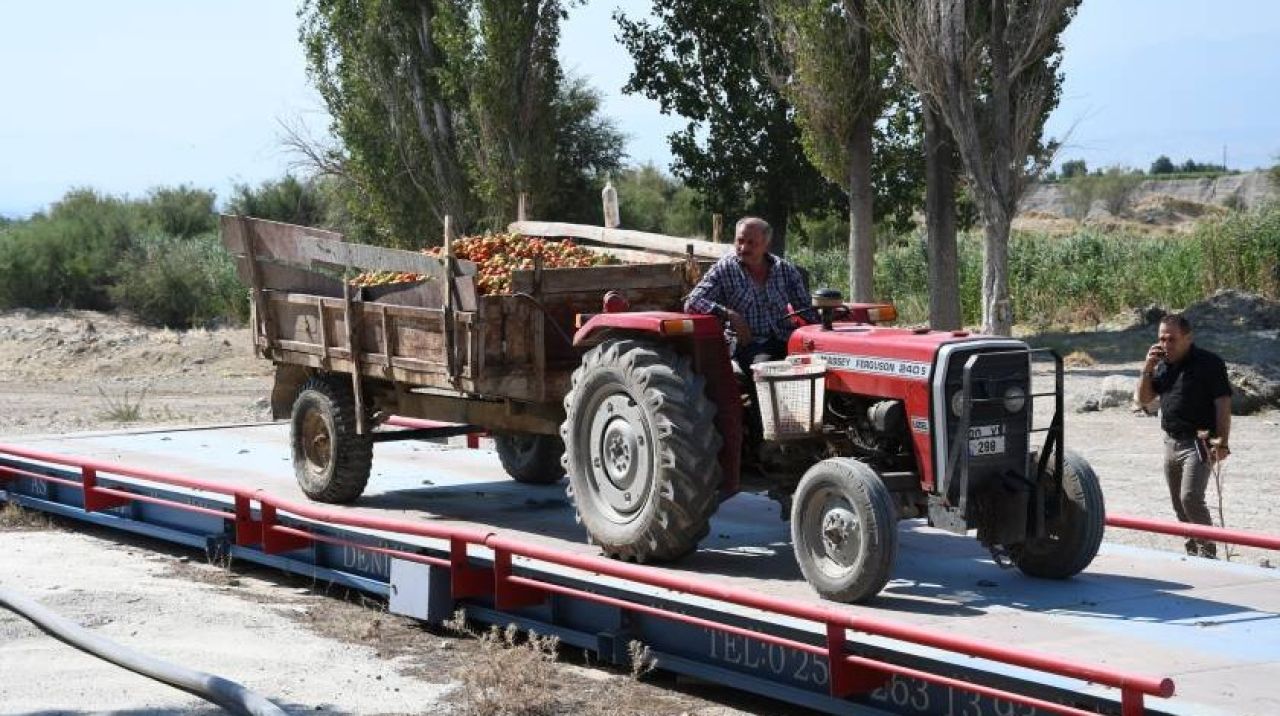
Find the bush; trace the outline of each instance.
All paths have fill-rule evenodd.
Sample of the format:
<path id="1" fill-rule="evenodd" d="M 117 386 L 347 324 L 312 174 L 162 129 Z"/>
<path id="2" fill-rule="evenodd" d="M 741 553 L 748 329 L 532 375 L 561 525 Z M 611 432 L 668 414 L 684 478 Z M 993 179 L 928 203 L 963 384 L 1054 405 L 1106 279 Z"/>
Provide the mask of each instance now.
<path id="1" fill-rule="evenodd" d="M 169 235 L 187 238 L 216 230 L 217 224 L 214 208 L 216 197 L 212 191 L 197 189 L 184 185 L 173 188 L 155 188 L 149 194 L 149 199 L 140 207 L 143 215 L 150 225 L 159 231 Z"/>
<path id="2" fill-rule="evenodd" d="M 1104 174 L 1090 178 L 1094 182 L 1096 196 L 1102 201 L 1109 213 L 1116 217 L 1120 217 L 1127 211 L 1138 188 L 1145 178 L 1140 174 L 1120 167 L 1110 167 Z"/>
<path id="3" fill-rule="evenodd" d="M 1280 299 L 1280 207 L 1280 202 L 1252 211 L 1236 213 L 1202 223 L 1191 236 L 1148 237 L 1085 229 L 1066 237 L 1015 232 L 1010 243 L 1009 282 L 1018 323 L 1058 326 L 1095 320 L 1154 303 L 1168 307 L 1184 307 L 1223 288 L 1234 288 Z M 926 322 L 929 291 L 926 248 L 921 236 L 915 235 L 877 252 L 876 277 L 877 297 L 896 303 L 903 324 Z M 961 236 L 958 246 L 962 316 L 967 326 L 979 323 L 983 237 L 973 232 Z M 831 286 L 847 293 L 848 264 L 843 248 L 816 250 L 805 247 L 792 252 L 791 258 L 810 272 L 810 287 Z"/>
<path id="4" fill-rule="evenodd" d="M 236 275 L 233 260 L 222 246 L 216 234 L 209 233 L 189 238 L 153 233 L 140 238 L 128 255 L 120 262 L 118 282 L 110 289 L 109 294 L 118 307 L 134 314 L 145 323 L 174 327 L 189 327 L 207 325 L 219 320 L 244 321 L 248 312 L 247 294 Z"/>
<path id="5" fill-rule="evenodd" d="M 1096 177 L 1085 175 L 1076 175 L 1065 184 L 1065 198 L 1066 202 L 1065 211 L 1068 217 L 1074 219 L 1079 223 L 1086 219 L 1093 204 L 1095 198 L 1097 187 Z"/>
<path id="6" fill-rule="evenodd" d="M 66 307 L 106 310 L 112 307 L 106 290 L 113 282 L 116 265 L 130 247 L 133 236 L 145 226 L 145 218 L 136 205 L 100 195 L 89 189 L 75 189 L 51 207 L 49 213 L 9 227 L 0 237 L 0 308 L 24 307 L 43 308 Z"/>
<path id="7" fill-rule="evenodd" d="M 227 213 L 235 214 L 311 227 L 327 226 L 330 212 L 328 198 L 319 180 L 310 179 L 301 181 L 289 174 L 281 179 L 265 181 L 255 188 L 245 184 L 236 184 L 227 206 Z"/>

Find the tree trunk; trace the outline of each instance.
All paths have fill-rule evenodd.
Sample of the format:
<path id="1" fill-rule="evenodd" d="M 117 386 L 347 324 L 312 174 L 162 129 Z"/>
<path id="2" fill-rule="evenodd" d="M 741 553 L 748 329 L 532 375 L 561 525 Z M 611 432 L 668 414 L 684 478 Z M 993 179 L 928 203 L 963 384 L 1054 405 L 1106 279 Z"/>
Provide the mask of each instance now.
<path id="1" fill-rule="evenodd" d="M 875 244 L 873 206 L 874 192 L 871 179 L 872 141 L 873 119 L 864 115 L 855 120 L 852 142 L 849 151 L 849 210 L 850 232 L 848 251 L 851 299 L 856 302 L 870 302 L 875 300 L 874 277 Z"/>
<path id="2" fill-rule="evenodd" d="M 1012 320 L 1007 278 L 1008 248 L 1014 191 L 1013 140 L 1013 123 L 1009 58 L 1006 37 L 1007 14 L 1006 0 L 991 0 L 989 55 L 991 66 L 990 75 L 991 87 L 990 94 L 992 134 L 990 139 L 993 185 L 986 201 L 983 294 L 983 332 L 998 335 L 1011 335 Z"/>
<path id="3" fill-rule="evenodd" d="M 1010 336 L 1012 327 L 1012 313 L 1007 272 L 1008 262 L 1008 246 L 1012 216 L 1002 207 L 989 207 L 986 218 L 984 251 L 982 332 L 991 335 Z"/>
<path id="4" fill-rule="evenodd" d="M 956 176 L 954 146 L 944 121 L 926 106 L 924 110 L 924 139 L 926 183 L 926 199 L 925 204 L 930 294 L 929 301 L 929 319 L 931 327 L 942 330 L 955 330 L 962 326 L 962 320 L 959 286 L 955 196 Z"/>

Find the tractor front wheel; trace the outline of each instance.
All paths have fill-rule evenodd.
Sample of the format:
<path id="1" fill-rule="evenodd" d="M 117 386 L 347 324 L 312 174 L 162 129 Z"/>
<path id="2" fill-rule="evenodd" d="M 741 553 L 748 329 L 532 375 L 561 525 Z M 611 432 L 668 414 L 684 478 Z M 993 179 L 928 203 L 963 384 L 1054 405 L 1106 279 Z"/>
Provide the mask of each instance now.
<path id="1" fill-rule="evenodd" d="M 792 501 L 791 528 L 795 555 L 806 581 L 825 599 L 852 603 L 866 601 L 877 595 L 888 581 L 896 552 L 897 526 L 891 493 L 871 467 L 852 459 L 833 458 L 819 462 L 807 471 L 799 483 Z"/>
<path id="2" fill-rule="evenodd" d="M 674 560 L 692 551 L 709 529 L 709 520 L 717 505 L 722 473 L 718 460 L 721 438 L 714 424 L 715 406 L 704 396 L 704 380 L 693 371 L 689 358 L 662 344 L 626 339 L 607 341 L 587 352 L 572 377 L 572 387 L 565 399 L 566 419 L 560 430 L 565 446 L 564 462 L 569 478 L 567 492 L 591 541 L 610 557 L 637 562 Z"/>
<path id="3" fill-rule="evenodd" d="M 1047 507 L 1045 536 L 1009 548 L 1018 569 L 1030 576 L 1051 579 L 1066 579 L 1085 569 L 1097 554 L 1103 537 L 1105 522 L 1105 508 L 1103 494 L 1097 477 L 1089 464 L 1079 455 L 1069 450 L 1064 453 L 1064 473 L 1056 502 Z M 1038 464 L 1038 454 L 1032 453 L 1033 464 Z M 1049 469 L 1054 469 L 1052 460 Z"/>

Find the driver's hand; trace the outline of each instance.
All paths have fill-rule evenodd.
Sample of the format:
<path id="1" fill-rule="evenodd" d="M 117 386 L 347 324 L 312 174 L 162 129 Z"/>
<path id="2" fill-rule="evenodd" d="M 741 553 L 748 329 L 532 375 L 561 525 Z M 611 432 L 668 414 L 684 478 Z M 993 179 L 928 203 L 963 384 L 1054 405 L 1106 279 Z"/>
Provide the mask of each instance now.
<path id="1" fill-rule="evenodd" d="M 736 335 L 740 345 L 750 342 L 752 335 L 749 325 L 743 316 L 735 310 L 730 309 L 727 314 L 730 326 Z"/>

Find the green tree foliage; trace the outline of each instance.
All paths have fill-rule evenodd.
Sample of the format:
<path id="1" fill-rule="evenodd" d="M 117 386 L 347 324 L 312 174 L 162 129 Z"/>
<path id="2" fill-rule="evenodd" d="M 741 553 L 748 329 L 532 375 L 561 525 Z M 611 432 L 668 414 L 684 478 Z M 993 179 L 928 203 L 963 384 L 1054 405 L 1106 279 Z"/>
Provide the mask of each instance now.
<path id="1" fill-rule="evenodd" d="M 397 245 L 422 245 L 428 236 L 437 237 L 446 214 L 464 228 L 479 208 L 463 161 L 460 134 L 465 124 L 469 101 L 459 70 L 471 40 L 457 28 L 466 23 L 467 8 L 447 1 L 347 0 L 306 0 L 300 10 L 302 25 L 300 35 L 308 62 L 308 72 L 334 119 L 331 128 L 343 147 L 323 153 L 320 164 L 349 182 L 350 213 L 379 228 L 378 239 Z"/>
<path id="2" fill-rule="evenodd" d="M 1064 180 L 1069 180 L 1075 177 L 1087 175 L 1088 171 L 1087 165 L 1084 159 L 1063 161 L 1060 170 L 1060 177 Z"/>
<path id="3" fill-rule="evenodd" d="M 52 205 L 47 215 L 38 215 L 8 231 L 0 244 L 0 306 L 72 307 L 104 310 L 111 305 L 105 289 L 114 282 L 113 270 L 130 245 L 131 238 L 146 227 L 143 210 L 123 200 L 103 196 L 90 189 L 76 189 L 67 193 L 62 200 Z"/>
<path id="4" fill-rule="evenodd" d="M 148 201 L 140 205 L 147 220 L 163 233 L 174 236 L 187 238 L 215 230 L 218 221 L 213 208 L 217 197 L 212 191 L 181 185 L 177 187 L 162 187 L 151 190 Z"/>
<path id="5" fill-rule="evenodd" d="M 687 186 L 668 176 L 651 163 L 627 169 L 613 180 L 618 194 L 621 224 L 623 228 L 689 237 L 709 234 L 710 217 L 698 208 L 696 193 Z"/>
<path id="6" fill-rule="evenodd" d="M 1192 159 L 1188 159 L 1177 169 L 1183 173 L 1225 173 L 1228 171 L 1225 165 L 1209 163 L 1201 163 Z"/>
<path id="7" fill-rule="evenodd" d="M 137 238 L 115 268 L 116 281 L 107 291 L 115 307 L 128 311 L 146 324 L 181 327 L 206 325 L 219 320 L 243 321 L 247 318 L 248 306 L 246 290 L 237 277 L 232 257 L 224 250 L 215 232 L 189 237 L 182 237 L 161 233 L 147 233 Z"/>
<path id="8" fill-rule="evenodd" d="M 1155 175 L 1162 174 L 1170 174 L 1177 171 L 1177 167 L 1167 155 L 1161 155 L 1152 163 L 1149 170 L 1149 174 Z"/>
<path id="9" fill-rule="evenodd" d="M 576 223 L 603 224 L 600 196 L 607 175 L 620 172 L 624 155 L 625 137 L 617 128 L 614 122 L 600 113 L 601 95 L 581 77 L 569 77 L 560 87 L 554 106 L 556 135 L 555 161 L 557 181 L 548 195 L 530 207 L 531 218 L 547 218 Z"/>
<path id="10" fill-rule="evenodd" d="M 226 208 L 227 213 L 241 215 L 310 227 L 326 227 L 332 225 L 331 206 L 332 201 L 321 181 L 313 178 L 300 180 L 291 173 L 277 180 L 267 180 L 255 187 L 245 184 L 235 184 Z"/>
<path id="11" fill-rule="evenodd" d="M 518 194 L 528 193 L 532 215 L 550 216 L 566 207 L 580 206 L 584 200 L 571 192 L 590 186 L 599 170 L 618 166 L 623 141 L 611 124 L 596 117 L 600 101 L 581 80 L 565 79 L 556 57 L 563 6 L 562 0 L 305 0 L 302 9 L 302 39 L 311 76 L 334 119 L 331 131 L 343 142 L 338 150 L 310 152 L 312 160 L 328 173 L 343 177 L 347 208 L 355 224 L 373 227 L 371 240 L 405 246 L 438 243 L 444 216 L 450 216 L 459 232 L 500 228 L 514 217 Z"/>
<path id="12" fill-rule="evenodd" d="M 667 137 L 674 159 L 673 172 L 700 195 L 707 211 L 724 214 L 729 222 L 746 213 L 762 216 L 775 227 L 775 250 L 785 250 L 785 230 L 792 214 L 831 206 L 838 194 L 805 157 L 790 104 L 772 87 L 765 55 L 774 51 L 757 33 L 760 17 L 758 0 L 653 0 L 651 21 L 615 15 L 621 31 L 619 37 L 635 64 L 623 92 L 641 94 L 659 102 L 662 112 L 688 119 L 687 127 Z"/>
<path id="13" fill-rule="evenodd" d="M 181 186 L 154 189 L 145 199 L 131 201 L 102 195 L 90 189 L 74 189 L 44 212 L 0 230 L 0 308 L 76 308 L 98 310 L 128 308 L 152 323 L 182 327 L 217 319 L 241 320 L 247 310 L 246 294 L 236 278 L 230 257 L 222 248 L 214 231 L 213 192 Z"/>

